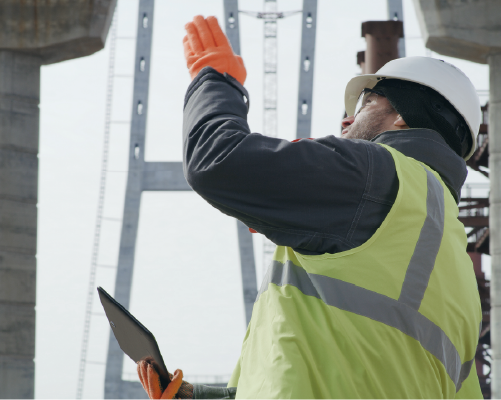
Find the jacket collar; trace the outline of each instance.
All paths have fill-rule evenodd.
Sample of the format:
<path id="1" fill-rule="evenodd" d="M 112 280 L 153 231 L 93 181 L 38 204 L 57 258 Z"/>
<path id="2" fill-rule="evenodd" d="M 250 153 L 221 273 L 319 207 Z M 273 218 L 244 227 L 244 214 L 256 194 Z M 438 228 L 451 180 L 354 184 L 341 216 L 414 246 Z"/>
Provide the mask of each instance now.
<path id="1" fill-rule="evenodd" d="M 404 130 L 387 131 L 380 134 L 370 141 L 384 144 L 392 147 L 405 155 L 425 164 L 438 173 L 453 195 L 457 203 L 459 203 L 461 190 L 467 175 L 467 170 L 465 161 L 454 152 L 447 144 L 441 135 L 435 131 L 428 129 L 408 129 Z"/>

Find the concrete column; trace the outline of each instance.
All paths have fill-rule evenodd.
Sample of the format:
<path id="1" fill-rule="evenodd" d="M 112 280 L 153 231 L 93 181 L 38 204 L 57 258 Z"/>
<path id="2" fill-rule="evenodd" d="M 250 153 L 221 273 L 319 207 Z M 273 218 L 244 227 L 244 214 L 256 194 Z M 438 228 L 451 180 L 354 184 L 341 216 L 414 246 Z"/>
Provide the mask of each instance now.
<path id="1" fill-rule="evenodd" d="M 19 52 L 0 51 L 0 259 L 0 398 L 34 398 L 35 317 L 36 285 L 36 257 L 38 147 L 40 78 L 41 57 Z"/>
<path id="2" fill-rule="evenodd" d="M 362 36 L 366 38 L 367 49 L 365 53 L 365 73 L 370 74 L 374 73 L 388 62 L 395 59 L 399 58 L 399 53 L 398 44 L 399 38 L 403 38 L 403 25 L 402 21 L 367 21 L 362 24 Z"/>
<path id="3" fill-rule="evenodd" d="M 365 59 L 365 51 L 360 51 L 358 52 L 357 53 L 357 64 L 360 66 L 361 70 L 361 74 L 366 74 Z"/>
<path id="4" fill-rule="evenodd" d="M 501 398 L 501 52 L 488 55 L 488 61 L 490 69 L 489 126 L 489 151 L 490 189 L 490 214 L 489 218 L 491 267 L 492 267 L 491 284 L 491 310 L 490 314 L 491 324 L 491 338 L 492 360 L 491 384 L 492 398 Z"/>

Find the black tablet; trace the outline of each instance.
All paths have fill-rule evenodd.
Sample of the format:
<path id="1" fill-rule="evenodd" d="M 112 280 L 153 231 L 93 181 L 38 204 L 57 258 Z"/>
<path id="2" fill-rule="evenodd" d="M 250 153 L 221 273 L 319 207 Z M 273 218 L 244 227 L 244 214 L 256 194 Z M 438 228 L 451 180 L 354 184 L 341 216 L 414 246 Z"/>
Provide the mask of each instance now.
<path id="1" fill-rule="evenodd" d="M 102 287 L 97 287 L 99 296 L 109 322 L 112 329 L 121 349 L 136 363 L 145 357 L 151 356 L 167 375 L 167 369 L 165 365 L 157 343 L 153 334 L 143 325 L 126 309 L 105 291 Z"/>

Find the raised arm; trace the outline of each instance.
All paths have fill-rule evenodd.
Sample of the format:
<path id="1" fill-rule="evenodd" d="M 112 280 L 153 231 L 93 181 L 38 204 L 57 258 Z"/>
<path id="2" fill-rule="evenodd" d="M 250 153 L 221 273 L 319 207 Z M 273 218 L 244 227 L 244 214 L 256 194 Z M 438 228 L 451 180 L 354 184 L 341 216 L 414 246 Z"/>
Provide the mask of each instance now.
<path id="1" fill-rule="evenodd" d="M 209 64 L 196 75 L 187 91 L 184 110 L 184 166 L 186 178 L 193 189 L 215 207 L 224 213 L 239 219 L 252 229 L 264 234 L 276 244 L 289 246 L 305 253 L 337 252 L 352 248 L 360 241 L 358 226 L 361 217 L 372 218 L 375 231 L 390 208 L 394 198 L 395 170 L 390 154 L 380 146 L 364 141 L 339 139 L 331 135 L 320 139 L 293 142 L 251 133 L 247 121 L 249 97 L 242 85 L 218 64 L 219 72 Z M 380 194 L 373 187 L 373 174 L 369 173 L 374 162 L 387 172 L 387 183 Z M 365 195 L 379 197 L 375 207 L 365 207 Z"/>

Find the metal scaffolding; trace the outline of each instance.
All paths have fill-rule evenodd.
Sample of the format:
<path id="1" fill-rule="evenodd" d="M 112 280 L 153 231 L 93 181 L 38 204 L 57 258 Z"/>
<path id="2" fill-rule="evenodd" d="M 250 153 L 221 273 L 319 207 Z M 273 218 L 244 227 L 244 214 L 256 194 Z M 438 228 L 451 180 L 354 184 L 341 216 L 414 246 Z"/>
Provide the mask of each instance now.
<path id="1" fill-rule="evenodd" d="M 283 18 L 282 14 L 277 13 L 277 4 L 276 0 L 265 0 L 264 5 L 264 12 L 257 18 L 264 18 L 264 26 L 263 59 L 264 65 L 263 88 L 264 103 L 263 120 L 263 134 L 268 136 L 277 137 L 277 18 Z"/>
<path id="2" fill-rule="evenodd" d="M 115 8 L 110 35 L 110 50 L 108 68 L 106 96 L 105 121 L 103 151 L 101 165 L 100 181 L 98 205 L 95 225 L 90 274 L 88 286 L 84 327 L 81 351 L 78 382 L 76 398 L 81 400 L 83 393 L 86 366 L 88 362 L 87 357 L 93 304 L 93 300 L 96 294 L 96 273 L 98 266 L 98 259 L 100 246 L 101 230 L 103 219 L 103 214 L 107 175 L 109 148 L 109 142 L 111 123 L 111 117 L 115 72 L 115 65 L 117 21 L 117 11 Z"/>

